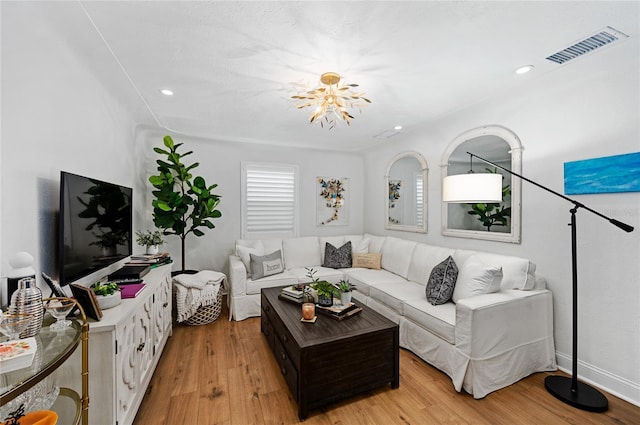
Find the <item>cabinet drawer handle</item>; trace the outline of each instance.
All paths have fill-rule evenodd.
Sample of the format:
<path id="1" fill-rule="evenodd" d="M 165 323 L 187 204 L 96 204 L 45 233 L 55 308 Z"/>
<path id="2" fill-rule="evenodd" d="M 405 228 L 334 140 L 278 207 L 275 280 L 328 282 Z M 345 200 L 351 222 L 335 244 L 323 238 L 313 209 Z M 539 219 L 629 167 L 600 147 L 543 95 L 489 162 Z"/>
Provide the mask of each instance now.
<path id="1" fill-rule="evenodd" d="M 163 308 L 166 308 L 168 306 L 168 302 L 166 302 L 163 304 Z"/>
<path id="2" fill-rule="evenodd" d="M 145 342 L 143 342 L 139 344 L 137 348 L 137 351 L 141 351 L 143 350 L 145 346 Z"/>
<path id="3" fill-rule="evenodd" d="M 286 360 L 286 355 L 283 351 L 281 354 L 281 358 L 284 360 Z"/>
<path id="4" fill-rule="evenodd" d="M 262 332 L 264 332 L 265 336 L 270 336 L 269 330 L 267 329 L 266 329 Z"/>
<path id="5" fill-rule="evenodd" d="M 283 368 L 282 366 L 281 371 L 284 376 L 285 374 L 286 376 L 287 372 L 284 366 Z"/>
<path id="6" fill-rule="evenodd" d="M 271 310 L 269 305 L 268 304 L 265 308 L 266 311 L 269 312 Z"/>
<path id="7" fill-rule="evenodd" d="M 286 342 L 288 341 L 287 335 L 285 334 L 283 334 L 282 337 L 283 341 Z"/>

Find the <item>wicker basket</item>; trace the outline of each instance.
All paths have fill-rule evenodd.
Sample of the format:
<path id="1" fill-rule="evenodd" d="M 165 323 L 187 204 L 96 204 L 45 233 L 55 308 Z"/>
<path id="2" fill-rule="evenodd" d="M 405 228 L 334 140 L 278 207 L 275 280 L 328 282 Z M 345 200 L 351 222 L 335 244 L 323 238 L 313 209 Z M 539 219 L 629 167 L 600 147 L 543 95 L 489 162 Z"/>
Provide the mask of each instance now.
<path id="1" fill-rule="evenodd" d="M 215 303 L 212 305 L 199 307 L 195 314 L 182 323 L 193 326 L 198 325 L 205 325 L 211 323 L 217 319 L 220 315 L 222 310 L 222 304 L 223 290 L 222 286 L 218 289 L 218 294 Z"/>

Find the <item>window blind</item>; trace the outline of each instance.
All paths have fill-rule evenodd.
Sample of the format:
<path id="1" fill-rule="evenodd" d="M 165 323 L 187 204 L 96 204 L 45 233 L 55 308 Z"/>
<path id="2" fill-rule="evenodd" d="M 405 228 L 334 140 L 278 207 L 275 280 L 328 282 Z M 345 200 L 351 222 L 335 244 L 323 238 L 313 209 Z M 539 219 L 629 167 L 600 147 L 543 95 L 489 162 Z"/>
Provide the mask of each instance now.
<path id="1" fill-rule="evenodd" d="M 270 236 L 275 237 L 292 237 L 297 235 L 297 192 L 296 188 L 297 172 L 297 166 L 254 163 L 244 163 L 243 168 L 243 238 Z"/>
<path id="2" fill-rule="evenodd" d="M 423 176 L 419 173 L 416 177 L 416 225 L 421 226 L 423 225 L 424 198 L 423 181 Z"/>

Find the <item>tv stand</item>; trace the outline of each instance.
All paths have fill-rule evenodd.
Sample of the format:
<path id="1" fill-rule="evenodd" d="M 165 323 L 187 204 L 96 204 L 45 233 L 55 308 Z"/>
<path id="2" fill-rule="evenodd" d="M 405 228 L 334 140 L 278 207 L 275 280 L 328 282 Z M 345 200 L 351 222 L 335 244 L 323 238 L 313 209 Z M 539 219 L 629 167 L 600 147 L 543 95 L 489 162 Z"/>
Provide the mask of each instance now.
<path id="1" fill-rule="evenodd" d="M 172 313 L 171 264 L 152 269 L 143 279 L 146 286 L 136 298 L 125 299 L 117 306 L 103 311 L 103 318 L 99 321 L 89 320 L 89 335 L 91 342 L 89 350 L 90 389 L 89 424 L 109 424 L 128 425 L 132 424 L 168 338 L 172 332 Z M 81 364 L 78 357 L 64 364 L 57 376 L 60 383 L 72 388 L 79 388 L 80 383 L 77 372 L 66 366 Z"/>

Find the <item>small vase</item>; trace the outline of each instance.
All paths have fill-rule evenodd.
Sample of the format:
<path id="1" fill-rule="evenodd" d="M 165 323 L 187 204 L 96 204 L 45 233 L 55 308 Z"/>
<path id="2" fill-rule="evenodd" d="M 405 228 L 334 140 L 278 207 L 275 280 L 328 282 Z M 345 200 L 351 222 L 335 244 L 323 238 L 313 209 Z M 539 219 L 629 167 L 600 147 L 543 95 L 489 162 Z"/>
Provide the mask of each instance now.
<path id="1" fill-rule="evenodd" d="M 39 332 L 41 328 L 44 315 L 44 309 L 41 290 L 37 286 L 35 278 L 28 277 L 18 281 L 18 288 L 12 295 L 9 310 L 10 314 L 31 314 L 33 317 L 29 325 L 18 337 L 25 338 L 36 336 Z"/>
<path id="2" fill-rule="evenodd" d="M 345 306 L 347 306 L 351 303 L 352 293 L 351 291 L 347 292 L 343 292 L 340 294 L 341 304 Z"/>
<path id="3" fill-rule="evenodd" d="M 159 253 L 159 246 L 157 245 L 149 245 L 151 246 L 146 246 L 146 254 L 150 255 L 154 255 Z"/>
<path id="4" fill-rule="evenodd" d="M 333 301 L 332 297 L 324 295 L 318 295 L 318 303 L 320 306 L 329 307 L 333 305 Z"/>

